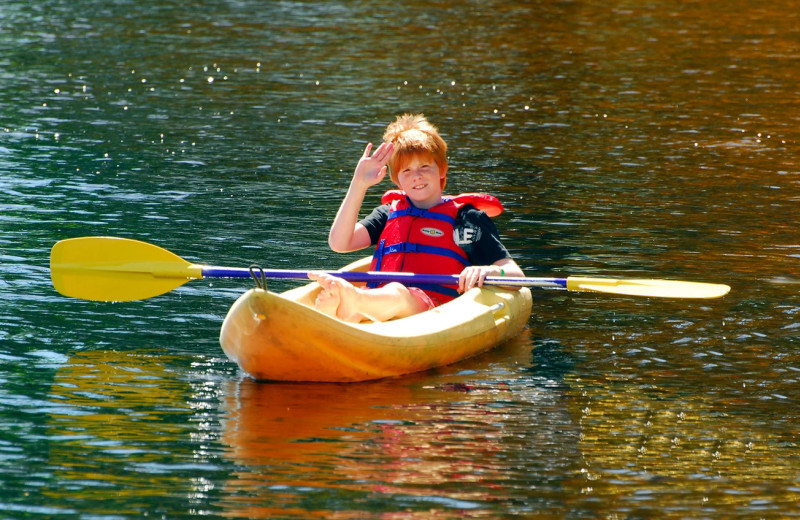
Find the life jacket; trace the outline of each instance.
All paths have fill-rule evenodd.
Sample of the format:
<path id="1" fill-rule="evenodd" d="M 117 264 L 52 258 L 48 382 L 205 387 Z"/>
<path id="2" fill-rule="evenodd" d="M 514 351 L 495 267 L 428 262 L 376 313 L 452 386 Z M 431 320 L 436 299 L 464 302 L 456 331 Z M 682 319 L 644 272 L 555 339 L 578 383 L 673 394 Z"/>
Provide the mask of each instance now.
<path id="1" fill-rule="evenodd" d="M 470 263 L 465 252 L 456 242 L 454 231 L 455 220 L 459 209 L 468 204 L 487 213 L 490 217 L 498 215 L 503 211 L 502 204 L 494 196 L 477 193 L 466 193 L 455 196 L 443 196 L 443 202 L 426 210 L 415 207 L 405 193 L 399 190 L 390 190 L 383 195 L 382 202 L 390 205 L 390 213 L 374 254 L 370 270 L 377 271 L 393 271 L 433 274 L 458 274 Z M 458 297 L 457 286 L 410 284 L 421 289 L 439 303 L 444 303 Z M 379 286 L 379 284 L 368 284 L 368 286 Z"/>

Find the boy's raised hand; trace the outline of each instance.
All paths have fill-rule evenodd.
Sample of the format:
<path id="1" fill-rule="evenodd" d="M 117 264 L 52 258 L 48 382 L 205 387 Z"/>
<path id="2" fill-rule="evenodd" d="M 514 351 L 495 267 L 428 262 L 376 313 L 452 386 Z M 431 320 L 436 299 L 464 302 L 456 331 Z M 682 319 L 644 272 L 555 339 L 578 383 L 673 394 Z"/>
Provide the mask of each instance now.
<path id="1" fill-rule="evenodd" d="M 382 143 L 370 157 L 370 152 L 374 144 L 368 143 L 354 173 L 354 181 L 359 183 L 365 188 L 378 184 L 385 176 L 387 172 L 387 163 L 391 157 L 394 145 L 391 143 Z"/>

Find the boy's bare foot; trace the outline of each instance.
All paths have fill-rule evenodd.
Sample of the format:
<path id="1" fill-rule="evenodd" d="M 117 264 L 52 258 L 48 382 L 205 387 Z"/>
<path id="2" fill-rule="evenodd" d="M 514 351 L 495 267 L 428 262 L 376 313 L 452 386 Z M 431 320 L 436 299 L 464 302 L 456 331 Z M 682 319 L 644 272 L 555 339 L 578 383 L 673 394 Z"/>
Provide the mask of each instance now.
<path id="1" fill-rule="evenodd" d="M 316 297 L 315 304 L 315 308 L 319 311 L 335 318 L 341 299 L 338 291 L 332 291 L 323 287 Z"/>
<path id="2" fill-rule="evenodd" d="M 359 289 L 343 279 L 323 273 L 309 273 L 309 278 L 318 282 L 322 288 L 315 302 L 315 308 L 321 312 L 344 321 L 358 323 L 367 317 L 358 310 L 360 298 Z"/>

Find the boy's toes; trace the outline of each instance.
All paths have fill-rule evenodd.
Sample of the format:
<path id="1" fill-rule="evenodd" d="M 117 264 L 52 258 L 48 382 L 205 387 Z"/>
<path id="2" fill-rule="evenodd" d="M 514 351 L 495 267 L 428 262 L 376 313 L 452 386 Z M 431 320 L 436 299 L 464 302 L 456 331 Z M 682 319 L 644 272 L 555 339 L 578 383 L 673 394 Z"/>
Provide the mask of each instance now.
<path id="1" fill-rule="evenodd" d="M 319 311 L 329 316 L 336 317 L 340 302 L 340 298 L 337 292 L 324 289 L 319 292 L 315 301 L 315 308 Z"/>

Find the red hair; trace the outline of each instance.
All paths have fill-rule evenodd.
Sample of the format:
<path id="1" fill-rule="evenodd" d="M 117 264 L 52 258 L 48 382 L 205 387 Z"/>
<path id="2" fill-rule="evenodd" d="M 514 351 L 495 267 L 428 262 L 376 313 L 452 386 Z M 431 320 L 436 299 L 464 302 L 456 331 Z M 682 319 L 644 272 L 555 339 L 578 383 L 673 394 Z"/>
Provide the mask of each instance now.
<path id="1" fill-rule="evenodd" d="M 428 121 L 423 114 L 404 114 L 388 125 L 383 137 L 384 142 L 394 144 L 394 150 L 388 164 L 391 181 L 398 185 L 397 173 L 402 165 L 411 158 L 418 155 L 430 155 L 444 175 L 441 179 L 441 189 L 444 190 L 448 163 L 446 155 L 447 145 L 438 132 L 437 128 Z"/>

